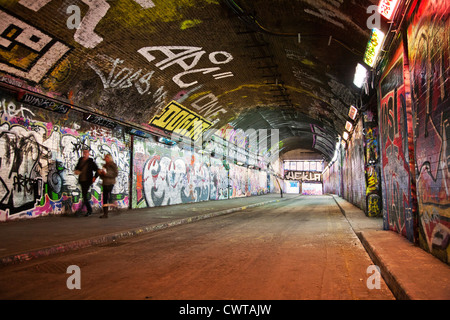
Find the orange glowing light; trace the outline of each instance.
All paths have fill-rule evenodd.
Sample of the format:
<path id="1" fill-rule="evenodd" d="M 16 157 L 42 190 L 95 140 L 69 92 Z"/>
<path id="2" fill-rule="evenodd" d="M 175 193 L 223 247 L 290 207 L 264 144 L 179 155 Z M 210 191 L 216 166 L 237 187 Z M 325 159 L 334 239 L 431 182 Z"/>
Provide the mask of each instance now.
<path id="1" fill-rule="evenodd" d="M 347 121 L 345 127 L 345 129 L 349 132 L 351 132 L 353 126 L 352 125 L 349 121 Z"/>
<path id="2" fill-rule="evenodd" d="M 352 105 L 353 106 L 350 106 L 349 114 L 348 114 L 351 119 L 354 120 L 355 120 L 357 113 L 357 108 Z"/>

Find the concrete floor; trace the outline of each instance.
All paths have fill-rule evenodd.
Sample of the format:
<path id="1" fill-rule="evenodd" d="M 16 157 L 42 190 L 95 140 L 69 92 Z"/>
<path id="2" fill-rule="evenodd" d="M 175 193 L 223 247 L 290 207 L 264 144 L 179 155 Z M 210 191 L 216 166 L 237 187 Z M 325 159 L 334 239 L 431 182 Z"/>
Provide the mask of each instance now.
<path id="1" fill-rule="evenodd" d="M 142 235 L 63 254 L 3 267 L 0 276 L 0 299 L 78 299 L 207 300 L 261 300 L 358 299 L 395 299 L 381 278 L 381 289 L 368 289 L 367 284 L 367 269 L 373 263 L 348 222 L 331 196 L 313 196 L 275 203 Z M 79 265 L 81 289 L 68 290 L 66 283 L 71 274 L 65 273 L 70 265 Z"/>

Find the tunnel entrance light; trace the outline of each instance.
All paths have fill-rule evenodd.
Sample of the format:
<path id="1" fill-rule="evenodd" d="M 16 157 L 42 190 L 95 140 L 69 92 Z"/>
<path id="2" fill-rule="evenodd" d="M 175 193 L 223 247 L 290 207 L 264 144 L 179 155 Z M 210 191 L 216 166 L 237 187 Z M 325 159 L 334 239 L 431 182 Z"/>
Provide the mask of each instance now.
<path id="1" fill-rule="evenodd" d="M 358 62 L 356 69 L 353 82 L 358 88 L 361 88 L 365 81 L 366 81 L 367 75 L 367 71 L 365 67 L 359 63 Z"/>

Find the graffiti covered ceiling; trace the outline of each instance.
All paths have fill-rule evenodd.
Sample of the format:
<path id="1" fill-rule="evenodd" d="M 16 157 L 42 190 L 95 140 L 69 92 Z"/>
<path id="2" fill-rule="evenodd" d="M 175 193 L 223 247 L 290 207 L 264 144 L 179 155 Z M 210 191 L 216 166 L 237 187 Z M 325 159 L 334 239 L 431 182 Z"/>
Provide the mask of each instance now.
<path id="1" fill-rule="evenodd" d="M 357 62 L 361 62 L 370 32 L 366 27 L 367 9 L 372 1 L 322 0 L 290 0 L 278 1 L 256 0 L 109 0 L 2 0 L 0 11 L 0 82 L 33 91 L 94 113 L 143 129 L 153 129 L 152 121 L 164 112 L 174 100 L 183 112 L 192 112 L 214 128 L 255 129 L 278 129 L 284 151 L 299 149 L 315 150 L 329 160 L 332 156 L 337 135 L 343 132 L 348 116 L 349 106 L 357 100 L 358 90 L 352 83 Z"/>

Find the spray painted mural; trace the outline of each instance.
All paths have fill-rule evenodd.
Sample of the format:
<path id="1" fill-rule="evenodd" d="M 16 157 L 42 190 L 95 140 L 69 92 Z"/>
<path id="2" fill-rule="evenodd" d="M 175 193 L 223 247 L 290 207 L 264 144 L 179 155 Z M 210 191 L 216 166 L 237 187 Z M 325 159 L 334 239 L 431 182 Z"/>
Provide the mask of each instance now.
<path id="1" fill-rule="evenodd" d="M 132 204 L 133 208 L 162 206 L 167 205 L 203 201 L 209 200 L 211 191 L 215 194 L 211 187 L 210 171 L 208 165 L 200 160 L 202 156 L 193 152 L 174 146 L 169 147 L 149 140 L 136 138 L 133 145 L 134 150 L 133 177 L 133 185 L 135 185 L 136 194 L 133 194 L 133 200 Z M 215 190 L 219 187 L 217 177 L 215 180 L 217 183 Z"/>
<path id="2" fill-rule="evenodd" d="M 410 241 L 414 242 L 413 194 L 412 176 L 410 168 L 410 154 L 408 137 L 412 136 L 408 131 L 408 117 L 407 98 L 405 93 L 403 44 L 400 43 L 388 62 L 379 85 L 379 94 L 380 100 L 378 112 L 379 116 L 381 144 L 380 144 L 382 163 L 382 183 L 384 227 L 402 234 L 407 237 Z"/>
<path id="3" fill-rule="evenodd" d="M 366 185 L 366 204 L 367 208 L 366 212 L 367 216 L 374 217 L 382 215 L 382 208 L 380 176 L 380 163 L 378 139 L 379 134 L 376 114 L 370 110 L 365 112 L 364 113 L 364 128 L 365 132 L 364 139 L 365 163 Z"/>
<path id="4" fill-rule="evenodd" d="M 234 58 L 232 54 L 220 48 L 215 50 L 205 49 L 201 46 L 191 46 L 183 40 L 151 46 L 153 42 L 159 42 L 161 31 L 157 31 L 155 26 L 180 20 L 184 13 L 180 13 L 180 8 L 187 9 L 194 6 L 198 10 L 210 10 L 204 7 L 218 7 L 218 1 L 171 1 L 155 4 L 151 1 L 126 1 L 109 3 L 105 0 L 91 1 L 83 0 L 72 3 L 46 0 L 23 0 L 19 1 L 3 1 L 0 6 L 1 35 L 0 58 L 0 73 L 6 75 L 8 83 L 21 79 L 32 85 L 34 89 L 44 92 L 50 96 L 68 97 L 72 104 L 89 108 L 93 111 L 100 109 L 117 119 L 144 126 L 173 98 L 182 102 L 209 82 L 220 82 L 235 76 L 229 69 Z M 220 105 L 218 95 L 208 90 L 196 94 L 188 105 L 215 124 L 229 111 Z M 124 29 L 128 34 L 134 27 L 138 31 L 132 44 L 123 37 Z M 122 111 L 142 105 L 146 105 L 132 113 Z M 114 108 L 120 104 L 125 108 Z M 114 28 L 104 27 L 113 24 Z M 196 24 L 202 26 L 200 19 Z"/>
<path id="5" fill-rule="evenodd" d="M 416 5 L 411 14 L 407 37 L 411 82 L 412 104 L 414 116 L 414 140 L 415 152 L 417 197 L 419 208 L 419 245 L 445 262 L 450 263 L 450 124 L 450 88 L 449 77 L 450 67 L 449 63 L 450 51 L 450 8 L 447 1 L 427 0 Z"/>
<path id="6" fill-rule="evenodd" d="M 81 209 L 82 205 L 81 197 L 81 189 L 73 171 L 83 148 L 88 148 L 95 161 L 102 166 L 104 154 L 111 153 L 120 170 L 116 185 L 113 190 L 113 198 L 119 207 L 128 207 L 128 185 L 129 157 L 125 143 L 113 136 L 111 130 L 83 122 L 80 115 L 69 112 L 63 118 L 60 114 L 54 113 L 19 102 L 14 96 L 2 92 L 0 98 L 1 103 L 0 148 L 0 221 L 25 217 L 35 217 L 50 214 L 62 214 L 74 212 Z M 102 199 L 101 182 L 99 178 L 91 189 L 91 199 L 94 209 L 100 207 Z M 83 131 L 81 125 L 89 129 Z M 47 120 L 53 118 L 53 123 Z"/>
<path id="7" fill-rule="evenodd" d="M 267 175 L 266 171 L 260 171 L 230 163 L 229 171 L 225 168 L 221 159 L 212 157 L 208 154 L 204 155 L 181 147 L 177 145 L 169 147 L 160 143 L 145 139 L 135 138 L 133 146 L 134 150 L 133 157 L 133 188 L 135 192 L 132 197 L 132 208 L 152 207 L 211 200 L 217 200 L 263 194 L 268 193 Z"/>
<path id="8" fill-rule="evenodd" d="M 222 158 L 212 157 L 208 154 L 203 155 L 178 146 L 170 146 L 134 136 L 133 151 L 133 167 L 130 166 L 130 146 L 132 142 L 130 137 L 119 125 L 113 129 L 97 125 L 87 121 L 83 114 L 73 110 L 67 110 L 62 106 L 39 100 L 40 108 L 35 100 L 17 98 L 13 95 L 3 91 L 0 96 L 0 221 L 28 217 L 36 217 L 51 214 L 69 214 L 82 210 L 81 190 L 74 172 L 74 168 L 84 148 L 88 148 L 91 155 L 100 167 L 103 163 L 104 154 L 110 153 L 120 170 L 113 191 L 113 198 L 118 208 L 129 208 L 129 194 L 131 193 L 133 208 L 149 207 L 210 200 L 218 200 L 269 193 L 270 181 L 265 170 L 250 169 L 230 162 L 229 171 L 224 167 Z M 101 180 L 97 179 L 91 189 L 91 203 L 95 211 L 100 208 L 102 203 L 102 193 Z M 130 193 L 129 186 L 130 176 L 133 181 L 133 187 Z M 54 111 L 44 110 L 44 105 Z"/>

